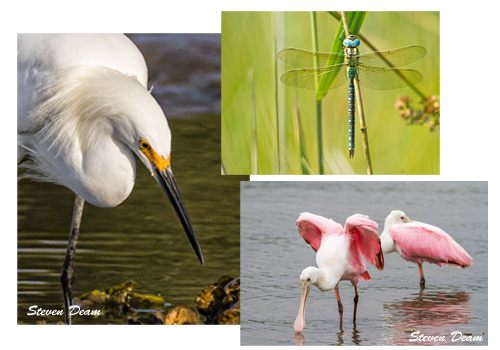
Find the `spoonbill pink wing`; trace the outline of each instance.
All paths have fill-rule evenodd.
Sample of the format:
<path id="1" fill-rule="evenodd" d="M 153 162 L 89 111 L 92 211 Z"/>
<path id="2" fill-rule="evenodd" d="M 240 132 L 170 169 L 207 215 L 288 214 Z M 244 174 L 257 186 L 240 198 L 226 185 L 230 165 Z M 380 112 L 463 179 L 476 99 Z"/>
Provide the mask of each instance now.
<path id="1" fill-rule="evenodd" d="M 334 234 L 343 234 L 344 231 L 342 226 L 331 219 L 305 212 L 306 213 L 301 213 L 296 222 L 297 229 L 300 235 L 312 248 L 316 253 L 321 245 L 322 236 L 328 236 Z"/>
<path id="2" fill-rule="evenodd" d="M 427 224 L 414 221 L 410 223 L 392 225 L 390 229 L 390 235 L 401 251 L 401 256 L 406 260 L 420 264 L 424 261 L 442 266 L 449 265 L 455 267 L 460 267 L 464 268 L 472 266 L 472 259 L 466 251 L 450 236 L 440 228 Z"/>
<path id="3" fill-rule="evenodd" d="M 378 226 L 376 222 L 370 220 L 368 216 L 359 214 L 351 215 L 346 221 L 345 228 L 346 233 L 353 236 L 350 247 L 351 253 L 351 257 L 354 257 L 358 255 L 355 251 L 359 250 L 366 259 L 369 264 L 377 267 L 378 270 L 383 270 L 384 264 L 384 259 L 381 247 L 380 239 L 377 230 Z M 359 277 L 362 278 L 363 274 Z"/>

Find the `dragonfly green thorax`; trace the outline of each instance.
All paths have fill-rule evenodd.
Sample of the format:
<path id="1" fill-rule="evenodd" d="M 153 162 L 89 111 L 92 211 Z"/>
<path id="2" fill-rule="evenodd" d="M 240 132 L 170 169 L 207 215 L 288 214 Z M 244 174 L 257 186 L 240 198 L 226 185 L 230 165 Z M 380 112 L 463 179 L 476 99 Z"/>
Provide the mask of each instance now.
<path id="1" fill-rule="evenodd" d="M 348 68 L 349 78 L 355 78 L 356 69 L 355 67 L 359 64 L 358 59 L 359 54 L 358 47 L 360 45 L 360 41 L 356 35 L 349 35 L 343 42 L 344 48 L 345 61 L 349 67 L 351 67 L 354 69 Z"/>
<path id="2" fill-rule="evenodd" d="M 324 90 L 337 88 L 349 81 L 349 151 L 351 159 L 354 154 L 355 93 L 354 80 L 358 80 L 360 85 L 374 90 L 388 90 L 400 88 L 416 84 L 422 80 L 422 75 L 415 70 L 395 67 L 404 66 L 420 59 L 426 55 L 426 49 L 420 46 L 409 46 L 387 51 L 381 51 L 359 54 L 358 49 L 361 40 L 355 35 L 349 35 L 343 42 L 344 53 L 322 53 L 293 48 L 282 49 L 278 54 L 279 59 L 298 68 L 285 72 L 280 79 L 285 84 L 312 90 Z M 343 62 L 334 65 L 330 62 Z"/>

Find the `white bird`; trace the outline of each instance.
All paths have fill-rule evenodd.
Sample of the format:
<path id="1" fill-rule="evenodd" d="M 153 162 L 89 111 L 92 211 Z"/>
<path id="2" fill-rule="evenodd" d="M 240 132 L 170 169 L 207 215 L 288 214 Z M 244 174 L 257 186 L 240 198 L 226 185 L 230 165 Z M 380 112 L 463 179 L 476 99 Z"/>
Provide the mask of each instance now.
<path id="1" fill-rule="evenodd" d="M 66 324 L 72 324 L 68 310 L 72 302 L 71 293 L 74 271 L 74 259 L 84 201 L 99 207 L 115 207 L 124 201 L 132 191 L 136 175 L 134 153 L 155 178 L 168 196 L 201 263 L 205 262 L 193 227 L 178 190 L 171 167 L 171 134 L 164 112 L 147 89 L 147 69 L 145 61 L 139 50 L 126 36 L 119 34 L 20 34 L 18 38 L 18 165 L 25 170 L 21 177 L 57 184 L 68 188 L 76 194 L 72 225 L 66 257 L 61 276 L 65 309 Z"/>
<path id="2" fill-rule="evenodd" d="M 364 215 L 356 214 L 346 219 L 345 228 L 331 219 L 309 213 L 302 213 L 296 222 L 298 232 L 317 254 L 316 259 L 318 267 L 309 267 L 303 270 L 300 277 L 302 287 L 300 308 L 294 326 L 295 332 L 301 332 L 305 326 L 305 308 L 310 286 L 314 285 L 322 291 L 335 290 L 340 318 L 340 329 L 342 329 L 343 308 L 338 288 L 339 281 L 348 280 L 354 287 L 355 291 L 353 323 L 355 323 L 358 299 L 357 286 L 359 280 L 372 280 L 363 261 L 363 256 L 367 259 L 368 263 L 382 270 L 384 265 L 384 260 L 379 237 L 377 233 L 377 224 Z"/>
<path id="3" fill-rule="evenodd" d="M 425 289 L 425 280 L 421 263 L 426 262 L 443 266 L 447 265 L 464 268 L 472 266 L 472 259 L 469 255 L 459 244 L 455 242 L 451 236 L 439 228 L 432 225 L 410 220 L 402 210 L 394 210 L 386 217 L 384 230 L 381 236 L 381 242 L 384 255 L 396 251 L 403 259 L 417 264 L 419 268 L 421 289 Z"/>

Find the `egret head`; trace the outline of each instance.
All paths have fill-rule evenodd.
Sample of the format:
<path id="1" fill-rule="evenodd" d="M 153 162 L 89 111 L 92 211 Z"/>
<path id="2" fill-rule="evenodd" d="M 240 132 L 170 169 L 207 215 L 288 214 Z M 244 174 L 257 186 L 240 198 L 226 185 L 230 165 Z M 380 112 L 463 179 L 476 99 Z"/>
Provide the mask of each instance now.
<path id="1" fill-rule="evenodd" d="M 186 209 L 184 205 L 176 184 L 175 178 L 171 166 L 171 133 L 165 115 L 156 101 L 144 88 L 141 93 L 138 93 L 135 97 L 135 101 L 141 99 L 140 104 L 135 103 L 135 106 L 143 106 L 138 110 L 129 110 L 125 122 L 126 128 L 119 128 L 120 136 L 134 152 L 146 167 L 162 188 L 172 204 L 190 241 L 202 265 L 204 262 L 200 246 Z M 142 117 L 144 113 L 147 113 L 147 118 Z"/>
<path id="2" fill-rule="evenodd" d="M 147 89 L 134 77 L 130 77 L 117 72 L 109 71 L 107 81 L 101 84 L 108 84 L 112 82 L 112 86 L 105 88 L 107 95 L 102 90 L 100 94 L 106 97 L 106 104 L 113 103 L 114 109 L 107 112 L 110 122 L 112 138 L 129 148 L 137 156 L 160 185 L 171 202 L 189 239 L 191 244 L 201 263 L 204 263 L 200 246 L 190 219 L 179 192 L 176 183 L 171 167 L 171 132 L 166 118 L 160 106 Z"/>
<path id="3" fill-rule="evenodd" d="M 388 227 L 394 224 L 400 224 L 409 223 L 413 221 L 405 215 L 407 214 L 400 210 L 393 210 L 387 217 L 385 221 L 385 226 Z"/>
<path id="4" fill-rule="evenodd" d="M 135 162 L 132 152 L 136 155 L 155 178 L 168 196 L 199 259 L 203 263 L 202 253 L 194 230 L 178 190 L 170 164 L 171 146 L 171 133 L 162 109 L 146 88 L 134 77 L 109 68 L 97 66 L 76 66 L 52 73 L 50 80 L 33 93 L 38 106 L 30 111 L 29 119 L 38 125 L 45 125 L 27 143 L 27 147 L 33 159 L 30 177 L 36 179 L 43 179 L 69 188 L 92 204 L 104 207 L 114 207 L 127 198 L 133 187 L 135 179 Z"/>
<path id="5" fill-rule="evenodd" d="M 110 128 L 110 136 L 116 143 L 133 152 L 146 167 L 162 188 L 171 202 L 189 239 L 191 244 L 201 263 L 204 263 L 202 253 L 192 224 L 177 187 L 170 163 L 171 157 L 171 132 L 166 118 L 160 106 L 150 93 L 135 77 L 127 76 L 119 72 L 104 68 L 98 68 L 99 81 L 87 85 L 92 87 L 94 99 L 92 101 L 93 111 L 92 116 L 87 118 L 93 122 L 88 124 L 89 134 L 95 135 L 95 130 Z M 92 136 L 86 138 L 91 140 Z M 86 96 L 90 95 L 89 91 Z"/>

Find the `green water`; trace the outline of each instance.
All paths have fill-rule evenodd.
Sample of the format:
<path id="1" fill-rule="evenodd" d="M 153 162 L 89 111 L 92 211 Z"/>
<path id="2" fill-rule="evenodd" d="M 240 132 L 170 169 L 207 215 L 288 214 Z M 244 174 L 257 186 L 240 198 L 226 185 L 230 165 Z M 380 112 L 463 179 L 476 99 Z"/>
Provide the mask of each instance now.
<path id="1" fill-rule="evenodd" d="M 197 234 L 205 260 L 205 266 L 200 264 L 167 197 L 142 164 L 137 164 L 138 173 L 135 187 L 129 198 L 118 207 L 109 210 L 85 205 L 75 264 L 75 281 L 73 287 L 73 297 L 97 289 L 104 289 L 132 279 L 137 282 L 136 293 L 161 294 L 172 307 L 179 304 L 194 307 L 194 298 L 203 287 L 212 283 L 222 275 L 239 276 L 240 265 L 239 206 L 239 182 L 249 177 L 220 177 L 220 115 L 205 115 L 191 118 L 168 120 L 173 134 L 172 155 L 172 168 L 176 177 L 177 184 Z M 18 322 L 33 324 L 40 320 L 51 322 L 64 321 L 64 316 L 27 316 L 29 306 L 36 305 L 45 309 L 63 310 L 62 292 L 59 277 L 65 254 L 71 222 L 74 194 L 68 189 L 50 184 L 29 182 L 23 179 L 18 185 Z M 94 318 L 90 316 L 75 316 L 74 323 L 81 324 L 125 323 L 125 319 Z"/>

